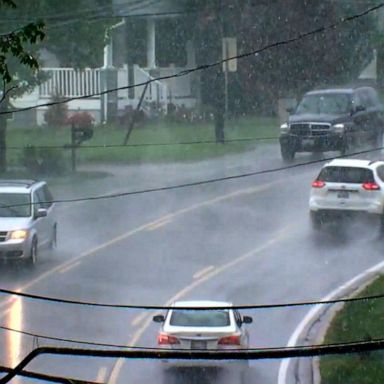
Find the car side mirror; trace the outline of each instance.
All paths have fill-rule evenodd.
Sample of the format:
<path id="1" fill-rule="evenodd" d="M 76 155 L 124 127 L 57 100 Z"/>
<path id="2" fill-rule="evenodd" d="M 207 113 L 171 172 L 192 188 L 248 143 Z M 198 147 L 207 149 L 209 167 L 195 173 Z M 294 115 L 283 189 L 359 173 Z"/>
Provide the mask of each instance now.
<path id="1" fill-rule="evenodd" d="M 47 214 L 47 209 L 43 208 L 39 208 L 35 214 L 35 218 L 39 218 L 46 217 L 48 213 Z"/>
<path id="2" fill-rule="evenodd" d="M 292 107 L 288 107 L 290 108 L 286 108 L 286 113 L 287 111 L 290 115 L 294 110 L 294 108 Z"/>
<path id="3" fill-rule="evenodd" d="M 243 323 L 248 324 L 252 323 L 253 322 L 253 318 L 249 316 L 243 316 L 242 321 Z"/>
<path id="4" fill-rule="evenodd" d="M 156 315 L 153 317 L 153 321 L 157 323 L 162 323 L 166 320 L 165 319 L 164 315 Z"/>

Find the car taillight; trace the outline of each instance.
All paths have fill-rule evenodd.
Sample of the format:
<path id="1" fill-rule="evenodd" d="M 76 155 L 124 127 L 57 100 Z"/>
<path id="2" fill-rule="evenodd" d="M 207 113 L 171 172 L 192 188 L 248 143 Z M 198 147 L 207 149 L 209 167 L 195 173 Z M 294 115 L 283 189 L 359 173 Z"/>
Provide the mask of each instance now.
<path id="1" fill-rule="evenodd" d="M 320 180 L 316 180 L 312 182 L 312 187 L 315 188 L 323 188 L 325 186 L 325 182 Z"/>
<path id="2" fill-rule="evenodd" d="M 241 340 L 240 335 L 232 335 L 230 336 L 222 337 L 218 342 L 219 345 L 239 345 L 241 344 Z"/>
<path id="3" fill-rule="evenodd" d="M 377 184 L 373 182 L 374 183 L 370 182 L 368 182 L 363 184 L 362 185 L 362 186 L 365 190 L 372 191 L 380 190 L 380 186 Z"/>
<path id="4" fill-rule="evenodd" d="M 171 345 L 180 344 L 180 342 L 177 337 L 164 333 L 159 333 L 157 339 L 158 344 L 161 345 Z"/>

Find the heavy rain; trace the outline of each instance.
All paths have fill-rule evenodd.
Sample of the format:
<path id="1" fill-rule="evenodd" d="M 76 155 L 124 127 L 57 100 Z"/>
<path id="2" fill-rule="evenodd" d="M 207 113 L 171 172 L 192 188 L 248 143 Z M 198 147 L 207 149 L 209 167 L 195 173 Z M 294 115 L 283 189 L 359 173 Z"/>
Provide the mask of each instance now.
<path id="1" fill-rule="evenodd" d="M 373 0 L 0 0 L 0 373 L 0 383 L 199 383 L 278 383 L 383 383 L 384 334 L 381 324 L 384 307 L 383 253 L 384 217 L 384 3 Z"/>

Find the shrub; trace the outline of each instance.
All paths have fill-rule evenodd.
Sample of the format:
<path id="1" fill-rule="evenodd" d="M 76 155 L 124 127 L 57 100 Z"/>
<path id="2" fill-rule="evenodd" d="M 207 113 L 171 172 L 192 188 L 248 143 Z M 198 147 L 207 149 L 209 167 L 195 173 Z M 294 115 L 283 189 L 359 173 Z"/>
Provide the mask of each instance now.
<path id="1" fill-rule="evenodd" d="M 137 110 L 132 108 L 134 107 L 130 106 L 126 106 L 123 112 L 119 117 L 118 121 L 121 126 L 125 126 L 129 125 L 135 116 L 135 120 L 136 124 L 140 124 L 144 122 L 146 117 L 144 111 L 142 110 Z"/>
<path id="2" fill-rule="evenodd" d="M 34 146 L 28 146 L 23 149 L 21 161 L 23 166 L 30 172 L 35 175 L 59 175 L 63 174 L 66 170 L 66 166 L 63 154 L 60 149 L 54 148 L 37 148 Z"/>
<path id="3" fill-rule="evenodd" d="M 44 114 L 44 119 L 48 126 L 57 127 L 65 125 L 67 120 L 68 108 L 67 104 L 62 102 L 64 98 L 56 94 L 51 101 L 55 103 L 59 103 L 60 104 L 50 105 Z"/>

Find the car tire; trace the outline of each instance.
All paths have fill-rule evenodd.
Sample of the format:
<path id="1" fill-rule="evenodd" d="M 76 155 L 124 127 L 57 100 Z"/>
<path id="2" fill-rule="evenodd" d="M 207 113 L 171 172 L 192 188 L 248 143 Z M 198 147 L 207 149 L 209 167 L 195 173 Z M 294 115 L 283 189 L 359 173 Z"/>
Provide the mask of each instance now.
<path id="1" fill-rule="evenodd" d="M 324 221 L 324 219 L 320 213 L 321 212 L 317 212 L 311 211 L 310 213 L 310 217 L 312 228 L 317 231 L 321 229 L 323 225 Z"/>
<path id="2" fill-rule="evenodd" d="M 38 251 L 38 247 L 37 240 L 35 237 L 32 241 L 32 243 L 29 255 L 26 261 L 29 266 L 35 266 L 37 262 Z"/>
<path id="3" fill-rule="evenodd" d="M 286 144 L 281 144 L 280 148 L 281 150 L 281 155 L 284 162 L 292 162 L 295 156 L 295 150 L 290 146 Z"/>
<path id="4" fill-rule="evenodd" d="M 56 249 L 57 247 L 57 225 L 56 223 L 53 225 L 51 237 L 49 244 L 49 248 L 52 250 Z"/>
<path id="5" fill-rule="evenodd" d="M 384 236 L 384 212 L 381 216 L 380 214 L 379 221 L 379 230 L 380 236 Z"/>

